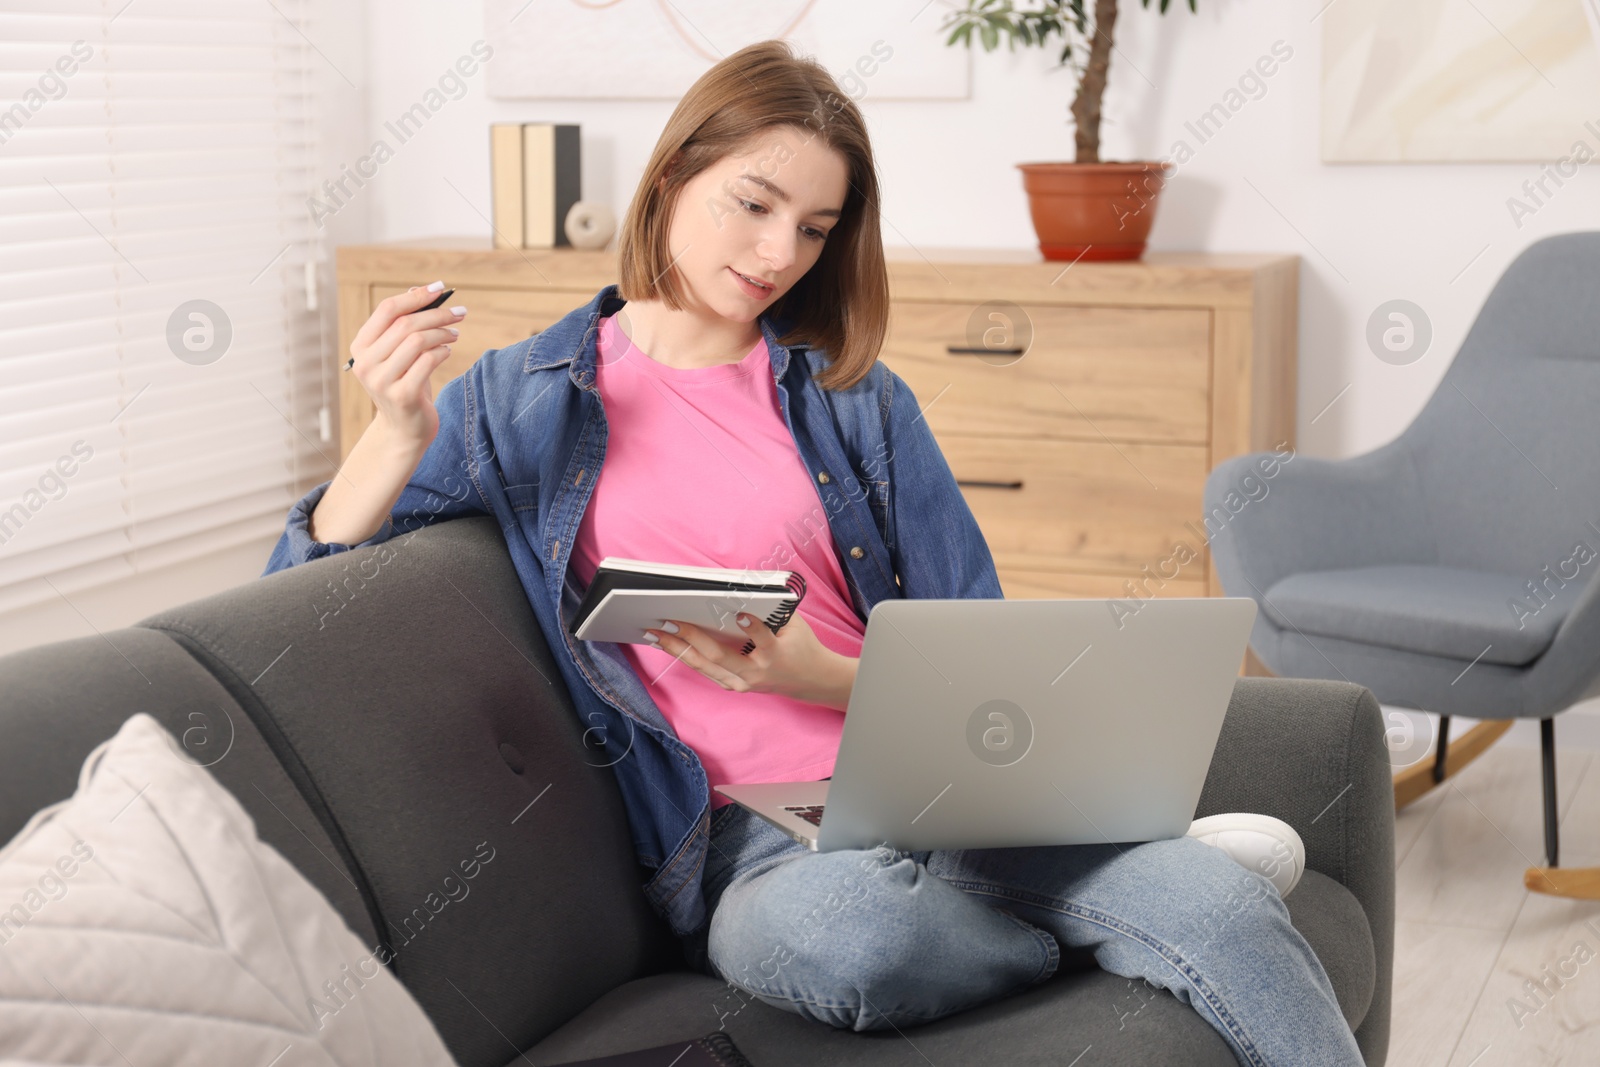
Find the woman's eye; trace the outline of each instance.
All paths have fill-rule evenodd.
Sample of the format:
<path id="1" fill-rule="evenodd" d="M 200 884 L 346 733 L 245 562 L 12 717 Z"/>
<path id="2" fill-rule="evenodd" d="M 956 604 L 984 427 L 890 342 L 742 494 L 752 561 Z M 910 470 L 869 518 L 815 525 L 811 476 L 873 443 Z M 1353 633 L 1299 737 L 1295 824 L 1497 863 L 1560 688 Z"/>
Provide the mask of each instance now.
<path id="1" fill-rule="evenodd" d="M 764 213 L 766 209 L 762 205 L 742 199 L 737 201 L 747 210 L 754 214 Z M 807 227 L 802 229 L 809 239 L 816 241 L 820 241 L 826 238 L 827 234 L 812 228 Z"/>

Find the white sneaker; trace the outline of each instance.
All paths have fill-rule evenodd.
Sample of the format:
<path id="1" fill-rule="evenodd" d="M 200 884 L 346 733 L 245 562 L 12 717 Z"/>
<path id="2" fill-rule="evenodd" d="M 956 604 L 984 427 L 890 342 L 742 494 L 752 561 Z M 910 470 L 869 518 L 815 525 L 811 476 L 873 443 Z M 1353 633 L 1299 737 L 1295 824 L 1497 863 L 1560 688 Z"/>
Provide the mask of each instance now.
<path id="1" fill-rule="evenodd" d="M 1289 824 L 1275 817 L 1249 813 L 1223 813 L 1194 821 L 1186 835 L 1219 848 L 1247 869 L 1260 873 L 1275 885 L 1281 898 L 1286 898 L 1301 878 L 1305 864 L 1305 848 L 1299 835 Z"/>

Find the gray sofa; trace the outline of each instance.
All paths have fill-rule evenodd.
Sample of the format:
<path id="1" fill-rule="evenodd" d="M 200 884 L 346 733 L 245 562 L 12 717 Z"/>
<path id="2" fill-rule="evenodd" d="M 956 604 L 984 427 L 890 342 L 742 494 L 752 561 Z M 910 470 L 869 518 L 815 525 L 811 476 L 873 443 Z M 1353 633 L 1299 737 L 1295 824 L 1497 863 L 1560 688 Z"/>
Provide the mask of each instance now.
<path id="1" fill-rule="evenodd" d="M 424 1007 L 462 1067 L 557 1063 L 667 1043 L 725 1028 L 758 1067 L 795 1065 L 1066 1064 L 1091 1044 L 1098 1064 L 1234 1064 L 1227 1047 L 1194 1011 L 1163 990 L 1152 995 L 1080 958 L 1035 990 L 901 1033 L 836 1031 L 748 998 L 718 979 L 686 970 L 678 941 L 646 904 L 614 773 L 594 761 L 492 518 L 472 517 L 426 527 L 380 569 L 372 546 L 299 566 L 106 633 L 32 648 L 0 659 L 0 842 L 10 839 L 36 809 L 72 794 L 83 757 L 137 711 L 158 719 L 251 813 L 260 834 L 322 891 L 366 944 L 389 943 L 395 973 Z M 1197 814 L 1236 810 L 1274 814 L 1294 824 L 1308 848 L 1308 872 L 1287 902 L 1294 921 L 1321 958 L 1370 1064 L 1384 1063 L 1389 1038 L 1394 885 L 1392 793 L 1379 709 L 1367 689 L 1342 682 L 1240 678 Z M 442 878 L 484 841 L 497 851 L 468 896 L 430 912 Z"/>

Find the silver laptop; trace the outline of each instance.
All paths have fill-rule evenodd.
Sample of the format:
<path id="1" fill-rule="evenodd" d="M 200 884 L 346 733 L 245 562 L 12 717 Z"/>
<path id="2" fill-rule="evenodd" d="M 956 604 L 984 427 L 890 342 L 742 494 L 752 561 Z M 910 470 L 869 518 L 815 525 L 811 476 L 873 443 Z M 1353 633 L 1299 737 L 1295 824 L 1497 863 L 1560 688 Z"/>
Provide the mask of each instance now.
<path id="1" fill-rule="evenodd" d="M 712 787 L 818 852 L 886 845 L 905 851 L 1143 841 L 1181 837 L 1191 824 L 1244 654 L 1257 605 L 1247 597 L 1122 600 L 1050 599 L 894 599 L 874 604 L 868 622 L 831 781 L 716 785 Z"/>

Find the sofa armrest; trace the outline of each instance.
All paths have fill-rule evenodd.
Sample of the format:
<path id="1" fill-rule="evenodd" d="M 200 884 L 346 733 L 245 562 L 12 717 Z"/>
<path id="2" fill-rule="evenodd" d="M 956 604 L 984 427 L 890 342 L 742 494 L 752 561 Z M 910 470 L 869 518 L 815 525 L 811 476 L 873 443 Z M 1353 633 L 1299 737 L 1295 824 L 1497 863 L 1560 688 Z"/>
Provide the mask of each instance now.
<path id="1" fill-rule="evenodd" d="M 1387 1047 L 1392 981 L 1395 899 L 1394 793 L 1380 705 L 1368 688 L 1343 681 L 1242 677 L 1236 685 L 1196 812 L 1196 818 L 1227 812 L 1248 812 L 1276 816 L 1292 825 L 1305 843 L 1307 867 L 1340 882 L 1356 898 L 1368 918 L 1378 972 L 1370 1010 L 1356 1034 L 1372 1063 L 1372 1049 Z"/>
<path id="2" fill-rule="evenodd" d="M 1204 533 L 1226 595 L 1261 598 L 1274 583 L 1294 573 L 1396 563 L 1433 563 L 1435 544 L 1416 503 L 1423 495 L 1411 457 L 1396 441 L 1375 451 L 1346 460 L 1332 461 L 1290 454 L 1258 453 L 1235 456 L 1215 466 L 1204 486 Z"/>

